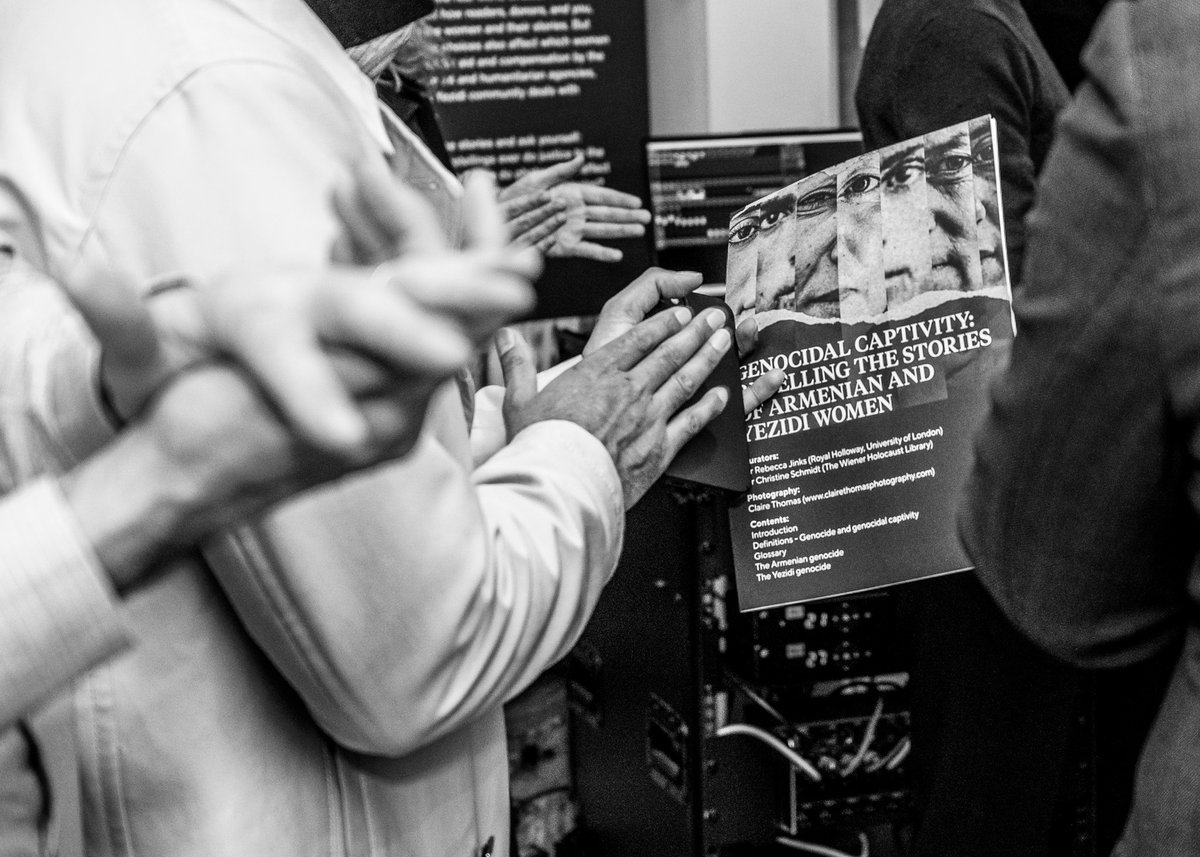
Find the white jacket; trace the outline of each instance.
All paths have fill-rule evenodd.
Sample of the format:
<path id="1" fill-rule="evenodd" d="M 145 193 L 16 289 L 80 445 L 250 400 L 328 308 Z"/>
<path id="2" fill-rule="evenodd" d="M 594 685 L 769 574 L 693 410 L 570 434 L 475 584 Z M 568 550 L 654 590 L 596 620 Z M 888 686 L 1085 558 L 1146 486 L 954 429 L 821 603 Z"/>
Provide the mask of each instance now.
<path id="1" fill-rule="evenodd" d="M 500 704 L 569 649 L 615 566 L 624 527 L 621 489 L 613 464 L 599 442 L 572 423 L 533 425 L 503 449 L 471 449 L 456 391 L 450 384 L 431 410 L 425 436 L 411 456 L 288 503 L 259 526 L 212 546 L 208 553 L 216 580 L 197 559 L 175 563 L 128 602 L 136 646 L 87 678 L 77 697 L 88 855 L 138 855 L 284 857 L 351 854 L 473 857 L 491 836 L 502 855 L 507 845 L 507 768 Z M 60 279 L 77 283 L 108 269 L 134 284 L 181 272 L 203 277 L 236 265 L 325 263 L 339 228 L 328 199 L 358 158 L 387 156 L 394 170 L 436 201 L 450 228 L 457 221 L 457 184 L 398 122 L 380 115 L 372 88 L 301 0 L 2 0 L 0 35 L 0 229 L 17 236 L 21 252 Z M 47 397 L 32 384 L 28 401 L 47 438 L 79 430 L 94 403 L 93 378 L 78 372 L 76 394 Z M 29 364 L 28 378 L 61 376 L 61 356 L 5 340 L 0 360 Z M 44 456 L 31 445 L 9 454 Z M 80 335 L 79 354 L 95 347 Z"/>

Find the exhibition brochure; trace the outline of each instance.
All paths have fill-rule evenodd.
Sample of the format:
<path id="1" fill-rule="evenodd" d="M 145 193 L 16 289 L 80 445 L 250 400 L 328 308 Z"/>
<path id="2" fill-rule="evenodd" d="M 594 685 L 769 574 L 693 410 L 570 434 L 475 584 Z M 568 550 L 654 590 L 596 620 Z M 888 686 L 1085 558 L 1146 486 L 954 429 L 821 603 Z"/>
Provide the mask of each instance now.
<path id="1" fill-rule="evenodd" d="M 743 385 L 775 367 L 787 373 L 783 389 L 746 418 L 752 485 L 730 510 L 739 609 L 752 610 L 862 591 L 970 568 L 957 536 L 957 509 L 972 464 L 974 437 L 987 411 L 990 382 L 1005 361 L 1014 334 L 993 120 L 983 117 L 865 154 L 763 197 L 735 213 L 730 224 L 726 298 L 738 321 L 753 315 L 759 327 L 758 348 L 742 360 Z"/>

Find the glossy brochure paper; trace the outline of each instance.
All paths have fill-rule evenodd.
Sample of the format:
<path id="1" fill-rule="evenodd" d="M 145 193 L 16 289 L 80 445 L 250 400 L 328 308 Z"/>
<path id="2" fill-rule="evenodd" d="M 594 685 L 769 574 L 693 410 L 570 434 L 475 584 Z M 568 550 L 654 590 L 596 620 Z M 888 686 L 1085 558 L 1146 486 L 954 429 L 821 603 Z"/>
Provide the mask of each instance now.
<path id="1" fill-rule="evenodd" d="M 759 348 L 742 363 L 743 385 L 776 366 L 788 374 L 782 391 L 746 418 L 752 484 L 730 513 L 740 609 L 744 611 L 842 595 L 967 569 L 970 565 L 957 538 L 956 511 L 972 463 L 974 436 L 988 409 L 990 382 L 1006 361 L 1014 332 L 992 118 L 982 117 L 857 157 L 768 195 L 737 212 L 731 220 L 726 298 L 739 321 L 753 314 L 760 328 Z"/>

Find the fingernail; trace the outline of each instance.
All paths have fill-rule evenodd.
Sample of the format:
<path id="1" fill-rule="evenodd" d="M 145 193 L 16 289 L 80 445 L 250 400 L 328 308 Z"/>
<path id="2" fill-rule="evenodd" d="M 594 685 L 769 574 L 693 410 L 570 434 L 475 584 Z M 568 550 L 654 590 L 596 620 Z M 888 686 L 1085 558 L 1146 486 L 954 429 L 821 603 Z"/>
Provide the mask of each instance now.
<path id="1" fill-rule="evenodd" d="M 680 325 L 686 325 L 691 319 L 691 311 L 685 307 L 679 307 L 673 310 L 673 315 Z"/>
<path id="2" fill-rule="evenodd" d="M 727 404 L 729 397 L 729 391 L 725 386 L 715 387 L 716 398 L 721 409 Z"/>
<path id="3" fill-rule="evenodd" d="M 723 328 L 725 320 L 725 315 L 723 311 L 719 309 L 714 308 L 705 311 L 704 318 L 705 323 L 713 330 Z"/>
<path id="4" fill-rule="evenodd" d="M 353 451 L 363 444 L 368 439 L 368 428 L 361 416 L 350 410 L 336 409 L 327 414 L 325 427 L 329 437 L 329 441 L 338 448 L 348 452 Z"/>
<path id="5" fill-rule="evenodd" d="M 471 172 L 470 175 L 472 183 L 482 184 L 487 186 L 490 189 L 494 189 L 496 185 L 496 177 L 491 171 L 480 169 Z"/>
<path id="6" fill-rule="evenodd" d="M 713 334 L 708 341 L 708 344 L 718 351 L 723 353 L 730 347 L 731 339 L 728 330 L 723 327 Z"/>
<path id="7" fill-rule="evenodd" d="M 496 344 L 497 350 L 500 355 L 504 355 L 511 350 L 515 343 L 515 339 L 511 330 L 507 328 L 502 328 L 497 332 L 496 339 Z"/>

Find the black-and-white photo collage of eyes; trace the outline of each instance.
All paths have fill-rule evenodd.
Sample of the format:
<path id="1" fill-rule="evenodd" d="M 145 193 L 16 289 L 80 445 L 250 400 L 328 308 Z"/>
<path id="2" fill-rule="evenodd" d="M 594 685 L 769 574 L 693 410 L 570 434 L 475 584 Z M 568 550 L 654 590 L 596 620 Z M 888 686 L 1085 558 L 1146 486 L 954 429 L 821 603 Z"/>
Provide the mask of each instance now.
<path id="1" fill-rule="evenodd" d="M 983 117 L 856 157 L 833 168 L 818 172 L 747 206 L 732 216 L 729 233 L 726 297 L 739 321 L 754 313 L 762 327 L 782 317 L 812 323 L 877 323 L 907 318 L 968 293 L 1006 298 L 1008 282 L 991 118 Z"/>

